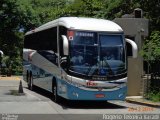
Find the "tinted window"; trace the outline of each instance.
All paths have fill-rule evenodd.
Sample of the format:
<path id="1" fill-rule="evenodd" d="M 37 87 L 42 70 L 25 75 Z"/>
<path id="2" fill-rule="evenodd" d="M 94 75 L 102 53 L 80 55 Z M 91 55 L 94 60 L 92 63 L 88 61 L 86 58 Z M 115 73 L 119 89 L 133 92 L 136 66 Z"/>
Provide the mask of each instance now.
<path id="1" fill-rule="evenodd" d="M 56 27 L 42 31 L 38 32 L 25 36 L 24 44 L 24 48 L 27 48 L 37 50 L 53 50 L 55 53 L 57 50 L 57 27 Z"/>
<path id="2" fill-rule="evenodd" d="M 106 46 L 107 45 L 112 46 L 113 45 L 114 46 L 123 44 L 122 43 L 122 37 L 119 35 L 100 35 L 101 44 L 102 46 L 105 45 Z"/>

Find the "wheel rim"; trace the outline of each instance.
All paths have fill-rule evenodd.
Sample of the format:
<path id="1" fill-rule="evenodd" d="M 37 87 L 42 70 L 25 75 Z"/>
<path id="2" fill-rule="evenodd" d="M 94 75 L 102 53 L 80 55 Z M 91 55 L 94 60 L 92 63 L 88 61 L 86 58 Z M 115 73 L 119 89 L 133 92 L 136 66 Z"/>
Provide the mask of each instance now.
<path id="1" fill-rule="evenodd" d="M 33 90 L 33 80 L 31 75 L 30 80 L 30 89 Z"/>
<path id="2" fill-rule="evenodd" d="M 57 88 L 58 87 L 54 86 L 54 101 L 57 102 Z"/>

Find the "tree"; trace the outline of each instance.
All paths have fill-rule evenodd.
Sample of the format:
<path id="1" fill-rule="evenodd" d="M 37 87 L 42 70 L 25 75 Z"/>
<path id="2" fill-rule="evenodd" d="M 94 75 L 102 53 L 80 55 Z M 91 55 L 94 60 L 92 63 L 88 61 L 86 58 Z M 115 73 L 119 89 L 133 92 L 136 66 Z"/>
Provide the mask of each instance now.
<path id="1" fill-rule="evenodd" d="M 144 59 L 145 60 L 151 62 L 160 61 L 160 31 L 153 31 L 150 36 L 148 41 L 147 39 L 146 41 L 142 48 L 142 51 L 140 52 Z"/>
<path id="2" fill-rule="evenodd" d="M 6 57 L 9 56 L 8 60 L 13 61 L 13 65 L 10 67 L 14 68 L 12 72 L 15 73 L 17 68 L 17 70 L 21 70 L 22 68 L 22 55 L 23 41 L 24 33 L 54 19 L 61 17 L 68 16 L 95 17 L 93 18 L 113 19 L 116 17 L 120 17 L 125 14 L 129 14 L 132 13 L 135 8 L 139 7 L 143 9 L 144 11 L 144 17 L 148 18 L 150 20 L 151 30 L 152 31 L 158 31 L 160 30 L 160 19 L 159 14 L 160 4 L 159 0 L 150 1 L 148 0 L 57 0 L 2 0 L 0 2 L 0 49 L 5 53 Z M 160 49 L 156 49 L 153 54 L 157 54 L 154 57 L 159 54 L 156 52 Z M 152 33 L 151 37 L 157 35 L 157 32 L 152 32 L 155 34 L 153 35 Z M 143 51 L 144 55 L 142 56 L 147 56 L 146 51 Z M 152 43 L 146 42 L 146 46 Z M 158 44 L 159 38 L 157 41 L 157 46 Z"/>
<path id="3" fill-rule="evenodd" d="M 35 26 L 36 27 L 40 26 L 40 25 L 50 21 L 57 18 L 58 17 L 63 13 L 63 9 L 64 7 L 67 3 L 67 1 L 65 0 L 57 0 L 59 1 L 55 0 L 20 0 L 20 4 L 24 7 L 22 8 L 27 8 L 28 12 L 30 12 L 30 14 L 28 14 L 24 13 L 28 16 L 32 16 L 31 17 L 27 19 L 30 20 Z M 28 23 L 28 22 L 29 21 L 25 22 Z M 34 18 L 31 18 L 32 17 Z M 34 20 L 36 21 L 33 21 Z M 36 23 L 38 24 L 35 24 Z"/>
<path id="4" fill-rule="evenodd" d="M 150 36 L 148 40 L 146 40 L 143 46 L 141 52 L 140 50 L 140 54 L 147 63 L 148 67 L 147 69 L 147 73 L 148 75 L 151 74 L 153 75 L 154 72 L 154 74 L 160 72 L 159 70 L 160 60 L 160 31 L 153 31 Z M 149 81 L 149 76 L 147 77 L 148 79 Z"/>
<path id="5" fill-rule="evenodd" d="M 21 24 L 22 19 L 20 18 L 23 18 L 21 13 L 20 7 L 16 0 L 1 0 L 0 3 L 0 38 L 0 47 L 2 51 L 3 51 L 5 55 L 4 60 L 6 57 L 7 65 L 8 69 L 13 67 L 16 64 L 14 63 L 18 63 L 18 66 L 16 67 L 20 67 L 22 66 L 21 61 L 17 61 L 16 58 L 21 59 L 22 51 L 23 42 L 22 35 L 24 33 L 20 33 L 19 31 Z M 16 71 L 12 71 L 13 73 Z"/>
<path id="6" fill-rule="evenodd" d="M 103 1 L 105 0 L 98 1 L 100 0 L 77 0 L 73 1 L 73 3 L 67 6 L 66 7 L 64 11 L 65 16 L 75 16 L 79 17 L 77 16 L 82 17 L 94 17 L 98 18 L 99 11 L 100 13 L 101 11 L 101 10 L 104 6 Z"/>
<path id="7" fill-rule="evenodd" d="M 141 9 L 142 7 L 142 9 L 144 12 L 144 16 L 149 19 L 150 23 L 150 30 L 153 31 L 155 30 L 160 31 L 160 26 L 159 28 L 160 24 L 160 18 L 159 14 L 160 10 L 160 1 L 158 0 L 152 0 L 154 1 L 146 0 L 134 0 L 136 4 L 138 4 Z"/>

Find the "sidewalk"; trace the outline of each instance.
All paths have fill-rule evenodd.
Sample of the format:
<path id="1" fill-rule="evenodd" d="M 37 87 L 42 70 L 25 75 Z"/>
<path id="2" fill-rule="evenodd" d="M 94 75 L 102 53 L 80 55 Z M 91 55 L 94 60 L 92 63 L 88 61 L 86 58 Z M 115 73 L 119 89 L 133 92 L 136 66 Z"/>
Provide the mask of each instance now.
<path id="1" fill-rule="evenodd" d="M 1 78 L 0 83 L 0 120 L 2 119 L 1 116 L 1 114 L 6 114 L 4 115 L 11 114 L 48 114 L 58 114 L 56 110 L 49 104 L 50 99 L 38 94 L 33 91 L 31 91 L 26 88 L 27 86 L 26 82 L 25 82 L 22 80 L 24 94 L 17 94 L 18 92 L 19 87 L 20 79 L 22 79 L 22 76 L 13 76 L 11 77 L 0 77 Z M 3 120 L 9 120 L 10 118 L 6 118 L 6 119 Z M 25 118 L 20 118 L 23 119 Z M 24 119 L 27 120 L 29 119 Z M 11 116 L 11 120 L 12 118 Z M 17 119 L 19 120 L 19 118 Z"/>
<path id="2" fill-rule="evenodd" d="M 126 101 L 130 103 L 134 103 L 142 105 L 144 105 L 152 107 L 160 108 L 160 102 L 153 102 L 149 100 L 145 99 L 141 96 L 128 96 L 127 98 L 126 96 Z"/>
<path id="3" fill-rule="evenodd" d="M 0 76 L 0 80 L 21 80 L 22 77 L 20 76 L 10 76 L 12 77 L 5 76 L 7 77 Z"/>

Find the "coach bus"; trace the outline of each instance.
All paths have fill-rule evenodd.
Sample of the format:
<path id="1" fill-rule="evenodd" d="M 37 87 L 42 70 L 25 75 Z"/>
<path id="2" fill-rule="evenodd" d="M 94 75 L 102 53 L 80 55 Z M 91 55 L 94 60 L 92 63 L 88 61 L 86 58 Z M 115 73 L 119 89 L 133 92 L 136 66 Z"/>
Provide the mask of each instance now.
<path id="1" fill-rule="evenodd" d="M 64 98 L 70 100 L 98 100 L 102 101 L 113 100 L 124 100 L 127 92 L 127 60 L 126 43 L 130 43 L 132 53 L 132 57 L 137 57 L 137 46 L 132 40 L 124 38 L 124 33 L 121 27 L 115 23 L 111 21 L 102 19 L 88 18 L 76 17 L 63 17 L 47 23 L 26 33 L 24 40 L 23 59 L 23 63 L 24 71 L 23 69 L 24 80 L 28 83 L 28 87 L 32 90 L 35 85 L 46 90 L 52 92 L 54 100 L 57 102 L 60 98 Z"/>

